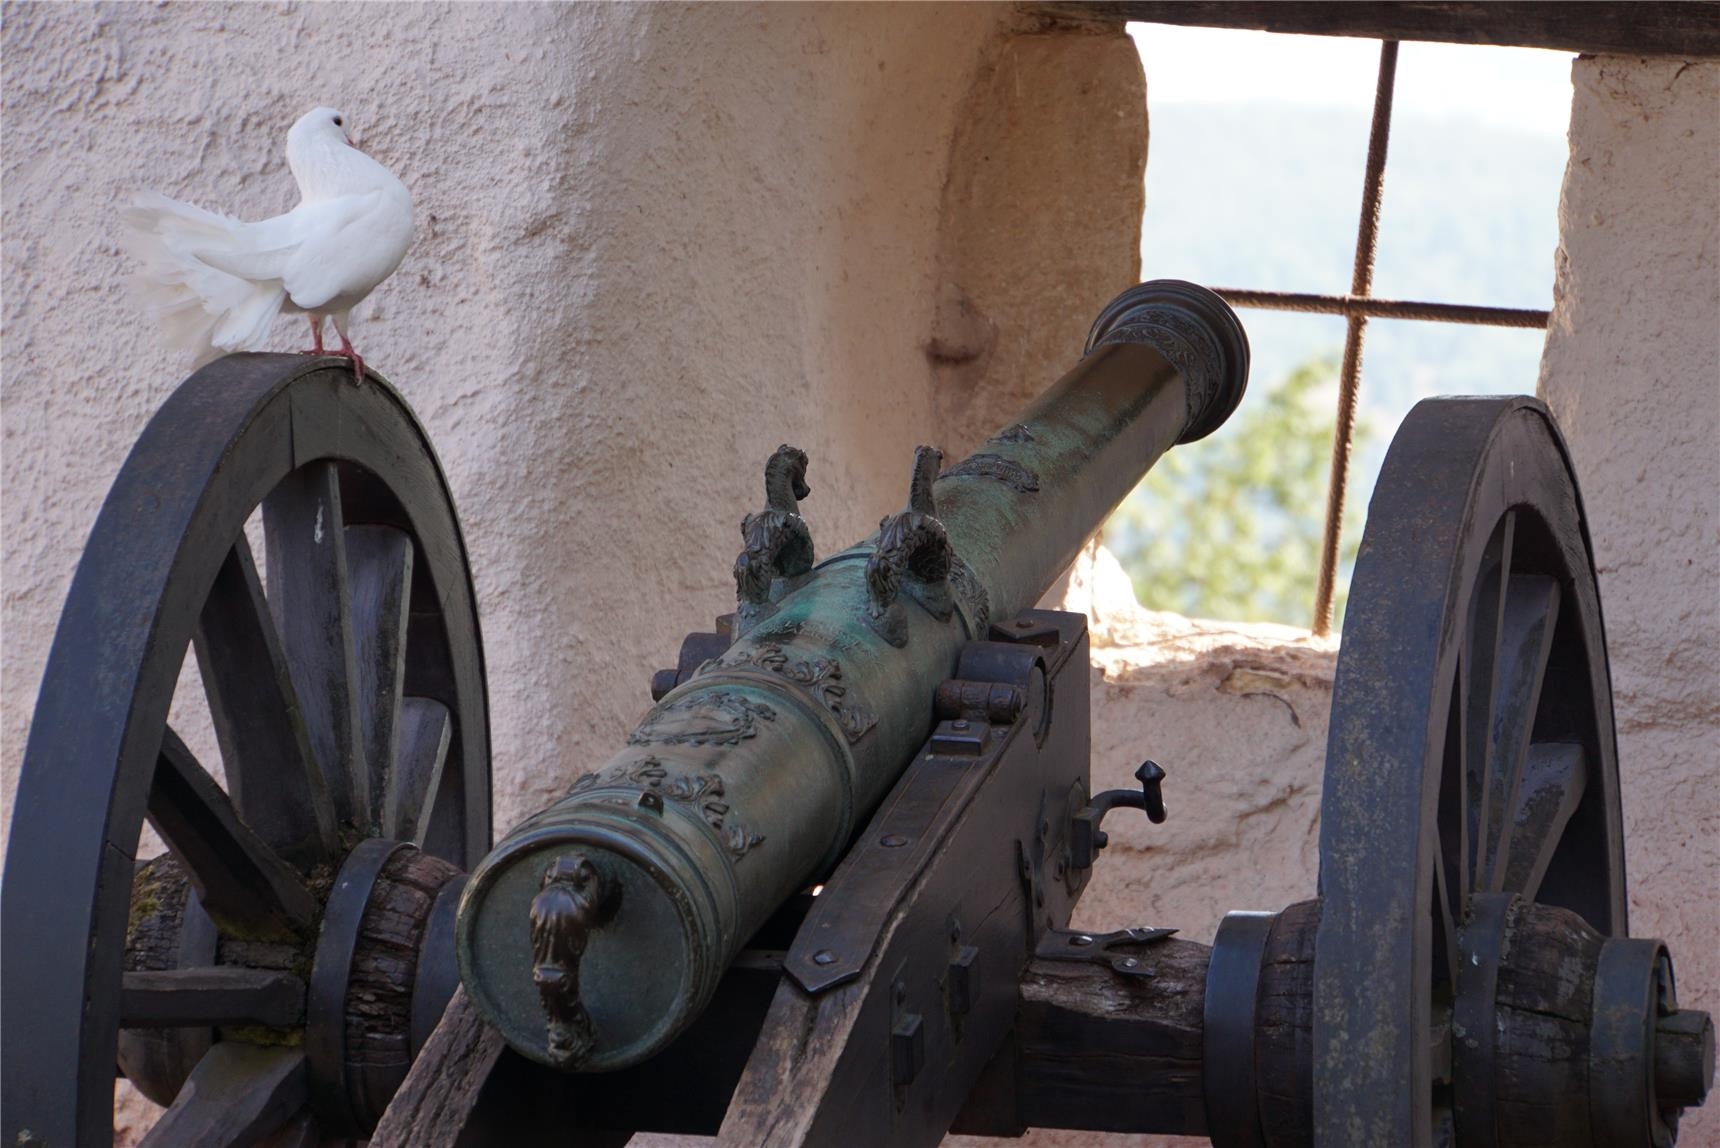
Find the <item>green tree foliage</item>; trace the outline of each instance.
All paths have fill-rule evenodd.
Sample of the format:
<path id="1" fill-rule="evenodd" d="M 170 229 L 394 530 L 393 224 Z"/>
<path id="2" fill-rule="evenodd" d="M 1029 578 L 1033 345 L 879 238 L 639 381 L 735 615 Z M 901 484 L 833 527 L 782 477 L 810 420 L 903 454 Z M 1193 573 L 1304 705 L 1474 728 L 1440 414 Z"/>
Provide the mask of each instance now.
<path id="1" fill-rule="evenodd" d="M 1336 359 L 1321 356 L 1296 368 L 1278 386 L 1251 396 L 1225 426 L 1203 441 L 1170 451 L 1108 522 L 1103 539 L 1129 573 L 1140 601 L 1148 607 L 1208 618 L 1310 624 L 1334 428 Z M 1346 587 L 1360 537 L 1359 515 L 1347 507 L 1337 612 L 1341 622 Z M 1367 427 L 1358 423 L 1355 447 L 1365 447 Z"/>

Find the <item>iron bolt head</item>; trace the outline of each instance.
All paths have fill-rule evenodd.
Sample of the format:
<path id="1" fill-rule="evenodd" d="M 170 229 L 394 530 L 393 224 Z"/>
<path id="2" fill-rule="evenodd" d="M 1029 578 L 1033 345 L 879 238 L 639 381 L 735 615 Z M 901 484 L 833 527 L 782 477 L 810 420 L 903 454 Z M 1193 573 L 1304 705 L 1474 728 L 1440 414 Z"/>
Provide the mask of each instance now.
<path id="1" fill-rule="evenodd" d="M 814 953 L 812 958 L 815 964 L 822 966 L 827 966 L 835 962 L 836 958 L 834 954 L 828 950 L 819 950 Z"/>

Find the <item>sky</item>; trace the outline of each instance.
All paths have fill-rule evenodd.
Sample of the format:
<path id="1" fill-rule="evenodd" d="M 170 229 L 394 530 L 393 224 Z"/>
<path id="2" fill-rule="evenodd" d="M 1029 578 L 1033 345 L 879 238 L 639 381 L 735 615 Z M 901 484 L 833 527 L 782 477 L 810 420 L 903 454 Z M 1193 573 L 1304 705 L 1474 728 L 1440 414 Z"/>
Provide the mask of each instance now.
<path id="1" fill-rule="evenodd" d="M 1127 26 L 1143 57 L 1150 105 L 1271 101 L 1345 107 L 1371 108 L 1379 61 L 1379 42 L 1357 38 L 1283 35 L 1262 32 L 1133 23 Z M 1401 46 L 1394 95 L 1395 115 L 1472 119 L 1500 127 L 1562 135 L 1567 128 L 1571 101 L 1571 53 L 1537 49 L 1410 42 Z"/>

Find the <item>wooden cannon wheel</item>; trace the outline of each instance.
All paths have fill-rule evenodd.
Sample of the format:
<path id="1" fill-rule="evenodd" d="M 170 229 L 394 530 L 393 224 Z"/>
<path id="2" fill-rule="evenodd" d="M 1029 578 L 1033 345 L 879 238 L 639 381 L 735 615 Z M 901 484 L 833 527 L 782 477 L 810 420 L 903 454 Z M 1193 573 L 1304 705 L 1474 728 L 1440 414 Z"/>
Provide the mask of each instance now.
<path id="1" fill-rule="evenodd" d="M 6 862 L 3 915 L 5 1144 L 111 1145 L 114 1066 L 169 1108 L 147 1145 L 297 1144 L 369 1131 L 454 987 L 451 924 L 462 872 L 489 848 L 489 749 L 483 667 L 470 573 L 450 493 L 425 434 L 396 392 L 375 376 L 356 386 L 345 363 L 285 355 L 236 355 L 206 366 L 183 384 L 150 422 L 110 490 L 73 581 L 45 671 L 19 783 Z M 223 790 L 167 722 L 186 649 L 194 649 L 226 777 Z M 134 861 L 145 817 L 171 849 L 164 857 Z M 246 533 L 248 519 L 266 540 L 261 572 Z"/>
<path id="2" fill-rule="evenodd" d="M 1322 801 L 1319 897 L 1272 913 L 1229 913 L 1210 947 L 1173 939 L 1139 955 L 1152 979 L 1116 978 L 1100 967 L 1035 962 L 1023 980 L 1014 1125 L 1207 1134 L 1217 1148 L 1355 1148 L 1362 1145 L 1482 1148 L 1668 1148 L 1682 1109 L 1704 1103 L 1714 1071 L 1714 1027 L 1705 1012 L 1678 1009 L 1670 959 L 1661 941 L 1628 938 L 1621 819 L 1610 684 L 1592 553 L 1568 456 L 1546 407 L 1530 398 L 1465 398 L 1422 402 L 1395 436 L 1370 507 L 1337 666 Z"/>
<path id="3" fill-rule="evenodd" d="M 1547 409 L 1531 398 L 1432 399 L 1416 406 L 1395 436 L 1370 505 L 1337 666 L 1321 807 L 1319 897 L 1276 913 L 1230 913 L 1219 928 L 1210 957 L 1203 1004 L 1203 1128 L 1219 1148 L 1461 1145 L 1465 1148 L 1672 1144 L 1682 1108 L 1703 1103 L 1713 1071 L 1713 1026 L 1705 1013 L 1678 1010 L 1670 960 L 1662 942 L 1627 938 L 1626 883 L 1611 691 L 1592 551 L 1568 454 Z"/>
<path id="4" fill-rule="evenodd" d="M 1321 812 L 1320 907 L 1312 973 L 1312 1134 L 1317 1145 L 1522 1142 L 1511 1130 L 1538 1121 L 1558 1127 L 1551 1139 L 1533 1141 L 1588 1144 L 1589 1115 L 1556 1082 L 1526 1080 L 1531 1071 L 1507 1058 L 1559 1055 L 1556 1040 L 1566 1034 L 1509 1031 L 1511 986 L 1524 974 L 1500 976 L 1508 936 L 1566 932 L 1572 957 L 1627 932 L 1625 873 L 1613 712 L 1592 550 L 1566 448 L 1543 404 L 1526 398 L 1430 400 L 1415 407 L 1394 439 L 1368 512 L 1369 519 L 1354 575 L 1335 684 Z M 1588 1078 L 1585 1063 L 1559 1081 L 1607 1091 L 1630 1083 Z M 1554 1085 L 1555 1095 L 1533 1095 L 1535 1084 Z M 1589 998 L 1564 1003 L 1588 1011 Z"/>

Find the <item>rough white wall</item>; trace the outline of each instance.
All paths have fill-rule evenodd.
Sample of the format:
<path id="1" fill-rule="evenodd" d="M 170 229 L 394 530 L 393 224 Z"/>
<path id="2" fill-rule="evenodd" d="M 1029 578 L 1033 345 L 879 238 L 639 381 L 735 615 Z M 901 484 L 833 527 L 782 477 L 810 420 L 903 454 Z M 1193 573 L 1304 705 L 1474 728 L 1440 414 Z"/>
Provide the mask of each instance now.
<path id="1" fill-rule="evenodd" d="M 1720 614 L 1720 118 L 1720 64 L 1594 56 L 1576 61 L 1570 159 L 1563 192 L 1555 301 L 1539 388 L 1560 421 L 1574 457 L 1595 547 L 1615 695 L 1633 935 L 1666 937 L 1676 962 L 1681 1002 L 1720 1012 Z M 1720 1144 L 1720 1105 L 1713 1100 L 1682 1129 L 1681 1144 Z"/>
<path id="2" fill-rule="evenodd" d="M 447 466 L 474 558 L 491 680 L 499 828 L 542 802 L 641 711 L 650 670 L 729 599 L 739 516 L 762 500 L 762 460 L 785 438 L 812 452 L 810 519 L 824 548 L 847 544 L 902 500 L 911 444 L 928 433 L 930 372 L 923 354 L 932 314 L 945 157 L 978 60 L 1000 31 L 1001 8 L 931 6 L 883 13 L 843 7 L 505 6 L 42 6 L 8 7 L 5 22 L 5 765 L 9 794 L 47 643 L 85 534 L 112 476 L 148 415 L 183 374 L 125 295 L 114 208 L 139 185 L 258 217 L 294 201 L 282 153 L 285 126 L 317 101 L 344 108 L 362 144 L 398 171 L 417 196 L 418 236 L 405 265 L 358 313 L 357 343 L 419 410 Z M 277 347 L 300 347 L 303 333 L 282 321 Z"/>
<path id="3" fill-rule="evenodd" d="M 738 517 L 760 500 L 762 459 L 784 438 L 807 448 L 814 496 L 805 507 L 823 549 L 860 537 L 904 497 L 911 445 L 945 438 L 933 407 L 940 300 L 958 280 L 985 278 L 1006 343 L 1042 345 L 1031 363 L 1008 354 L 996 367 L 1012 391 L 995 406 L 1001 419 L 1015 399 L 1073 361 L 1092 314 L 1133 276 L 1145 124 L 1139 63 L 1122 35 L 1012 35 L 1004 6 L 12 6 L 5 18 L 4 793 L 15 774 L 46 644 L 88 526 L 122 457 L 149 414 L 183 374 L 126 296 L 115 209 L 142 185 L 253 217 L 285 209 L 295 200 L 282 153 L 284 127 L 317 101 L 348 112 L 360 144 L 392 166 L 415 192 L 417 241 L 402 268 L 356 317 L 359 348 L 417 407 L 449 471 L 473 553 L 489 661 L 501 827 L 544 798 L 639 712 L 650 668 L 671 659 L 680 631 L 705 627 L 730 596 Z M 1015 298 L 996 286 L 994 270 L 1026 226 L 1021 203 L 1034 201 L 1043 167 L 1034 162 L 1034 138 L 1105 175 L 1081 194 L 1081 168 L 1032 217 L 1050 234 L 1082 233 L 1016 280 Z M 1002 136 L 1014 151 L 993 160 L 962 140 Z M 1033 90 L 1056 95 L 1057 114 L 1027 117 Z M 289 320 L 277 328 L 282 349 L 299 347 Z"/>
<path id="4" fill-rule="evenodd" d="M 1293 626 L 1203 621 L 1140 607 L 1128 577 L 1112 554 L 1095 543 L 1084 552 L 1063 591 L 1060 608 L 1088 613 L 1093 641 L 1093 780 L 1095 789 L 1136 788 L 1133 771 L 1147 757 L 1166 767 L 1167 822 L 1154 826 L 1143 817 L 1118 816 L 1118 829 L 1076 914 L 1083 927 L 1112 929 L 1147 923 L 1175 925 L 1190 938 L 1209 943 L 1224 913 L 1243 909 L 1273 911 L 1314 896 L 1318 856 L 1319 798 L 1337 643 Z"/>
<path id="5" fill-rule="evenodd" d="M 1143 210 L 1146 151 L 1145 95 L 1139 53 L 1127 36 L 1086 32 L 1010 37 L 980 68 L 968 98 L 944 190 L 939 295 L 928 354 L 936 370 L 935 403 L 947 458 L 961 458 L 1068 368 L 1092 321 L 1107 302 L 1136 281 L 1140 271 L 1139 246 L 1124 248 L 1121 238 L 1139 232 Z"/>

